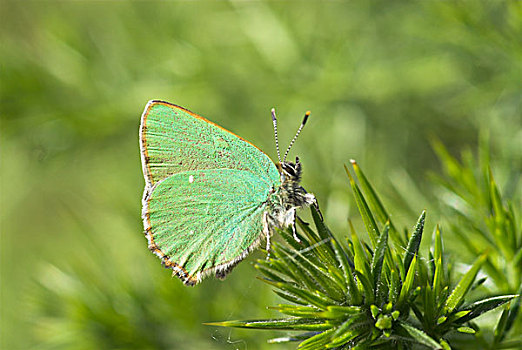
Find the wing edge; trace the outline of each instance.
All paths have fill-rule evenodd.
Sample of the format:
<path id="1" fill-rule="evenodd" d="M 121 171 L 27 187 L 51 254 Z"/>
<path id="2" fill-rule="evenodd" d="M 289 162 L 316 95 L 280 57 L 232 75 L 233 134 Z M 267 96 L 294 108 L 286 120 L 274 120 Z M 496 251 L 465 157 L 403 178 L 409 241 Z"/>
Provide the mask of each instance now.
<path id="1" fill-rule="evenodd" d="M 153 190 L 160 182 L 155 185 L 145 188 L 142 201 L 142 216 L 144 228 L 144 232 L 148 242 L 148 249 L 161 260 L 164 267 L 173 270 L 173 276 L 180 278 L 183 283 L 188 286 L 194 286 L 199 283 L 208 276 L 214 274 L 221 279 L 225 278 L 228 273 L 238 264 L 243 260 L 254 250 L 259 247 L 264 237 L 263 233 L 269 234 L 266 220 L 263 220 L 263 229 L 258 238 L 237 257 L 229 261 L 198 272 L 191 276 L 183 267 L 172 261 L 170 257 L 162 252 L 162 251 L 155 243 L 150 222 L 149 211 L 149 201 Z M 266 212 L 264 212 L 263 219 L 266 215 Z"/>

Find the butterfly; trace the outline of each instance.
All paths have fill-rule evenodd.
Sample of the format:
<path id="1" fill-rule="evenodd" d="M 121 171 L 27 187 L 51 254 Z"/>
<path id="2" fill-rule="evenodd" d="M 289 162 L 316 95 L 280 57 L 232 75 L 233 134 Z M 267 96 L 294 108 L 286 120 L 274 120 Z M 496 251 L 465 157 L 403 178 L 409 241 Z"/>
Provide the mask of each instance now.
<path id="1" fill-rule="evenodd" d="M 194 285 L 210 274 L 222 279 L 266 238 L 267 251 L 270 252 L 270 237 L 276 228 L 283 229 L 292 226 L 295 240 L 300 241 L 295 232 L 296 210 L 311 205 L 318 207 L 316 197 L 300 186 L 302 167 L 298 157 L 294 162 L 285 161 L 288 153 L 308 119 L 310 112 L 306 113 L 300 127 L 281 161 L 278 142 L 276 113 L 272 108 L 272 118 L 279 162 L 275 163 L 263 152 L 251 143 L 210 121 L 182 107 L 161 100 L 151 100 L 147 104 L 141 118 L 140 133 L 140 147 L 145 186 L 142 202 L 142 216 L 149 249 L 162 260 L 163 265 L 168 268 L 187 285 Z"/>

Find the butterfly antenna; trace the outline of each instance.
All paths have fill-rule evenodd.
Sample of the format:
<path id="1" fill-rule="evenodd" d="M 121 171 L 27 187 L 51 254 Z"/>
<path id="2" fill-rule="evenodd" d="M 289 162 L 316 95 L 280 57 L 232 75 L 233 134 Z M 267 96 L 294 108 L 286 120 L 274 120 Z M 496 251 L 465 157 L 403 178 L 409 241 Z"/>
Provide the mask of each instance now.
<path id="1" fill-rule="evenodd" d="M 303 120 L 300 126 L 291 142 L 286 151 L 283 160 L 283 164 L 286 160 L 286 158 L 291 148 L 297 139 L 301 131 L 305 125 L 311 113 L 310 111 L 307 111 L 304 116 Z"/>
<path id="2" fill-rule="evenodd" d="M 277 153 L 279 162 L 280 164 L 281 162 L 280 152 L 278 140 L 277 125 L 277 120 L 275 110 L 275 108 L 272 108 L 271 112 L 272 116 L 274 131 L 275 140 Z"/>

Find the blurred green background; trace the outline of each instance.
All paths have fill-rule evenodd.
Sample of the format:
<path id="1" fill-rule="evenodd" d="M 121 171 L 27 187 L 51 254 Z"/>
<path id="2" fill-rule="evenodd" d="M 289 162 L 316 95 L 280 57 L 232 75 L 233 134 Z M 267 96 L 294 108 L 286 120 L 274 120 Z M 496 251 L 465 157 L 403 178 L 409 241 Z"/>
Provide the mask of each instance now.
<path id="1" fill-rule="evenodd" d="M 143 185 L 138 146 L 139 117 L 148 99 L 162 99 L 179 104 L 235 132 L 275 156 L 270 108 L 277 107 L 281 143 L 285 146 L 294 133 L 305 110 L 311 110 L 313 116 L 293 150 L 304 162 L 304 186 L 317 196 L 328 224 L 338 236 L 347 232 L 346 218 L 358 220 L 342 165 L 355 158 L 379 190 L 396 223 L 411 226 L 422 209 L 427 208 L 431 227 L 439 220 L 437 207 L 426 172 L 440 170 L 428 139 L 438 136 L 454 154 L 467 147 L 475 149 L 479 132 L 488 132 L 499 183 L 503 184 L 511 167 L 520 167 L 522 144 L 522 6 L 520 2 L 266 2 L 32 2 L 2 1 L 1 6 L 1 273 L 1 349 L 279 349 L 288 347 L 266 344 L 266 340 L 278 334 L 212 328 L 201 324 L 207 321 L 269 317 L 273 314 L 264 307 L 278 302 L 269 287 L 254 278 L 258 275 L 250 263 L 264 256 L 258 252 L 237 267 L 224 283 L 211 278 L 194 288 L 184 287 L 147 249 L 140 216 Z"/>

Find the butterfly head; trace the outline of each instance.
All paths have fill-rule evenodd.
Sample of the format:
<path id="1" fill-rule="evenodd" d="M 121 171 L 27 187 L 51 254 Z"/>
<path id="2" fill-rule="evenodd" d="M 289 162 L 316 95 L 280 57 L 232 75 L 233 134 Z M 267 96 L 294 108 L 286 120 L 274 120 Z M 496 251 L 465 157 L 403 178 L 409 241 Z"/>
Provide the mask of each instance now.
<path id="1" fill-rule="evenodd" d="M 296 157 L 295 162 L 288 162 L 284 161 L 276 165 L 281 175 L 281 179 L 283 183 L 287 181 L 300 183 L 302 171 L 302 166 L 300 162 L 298 157 Z"/>

